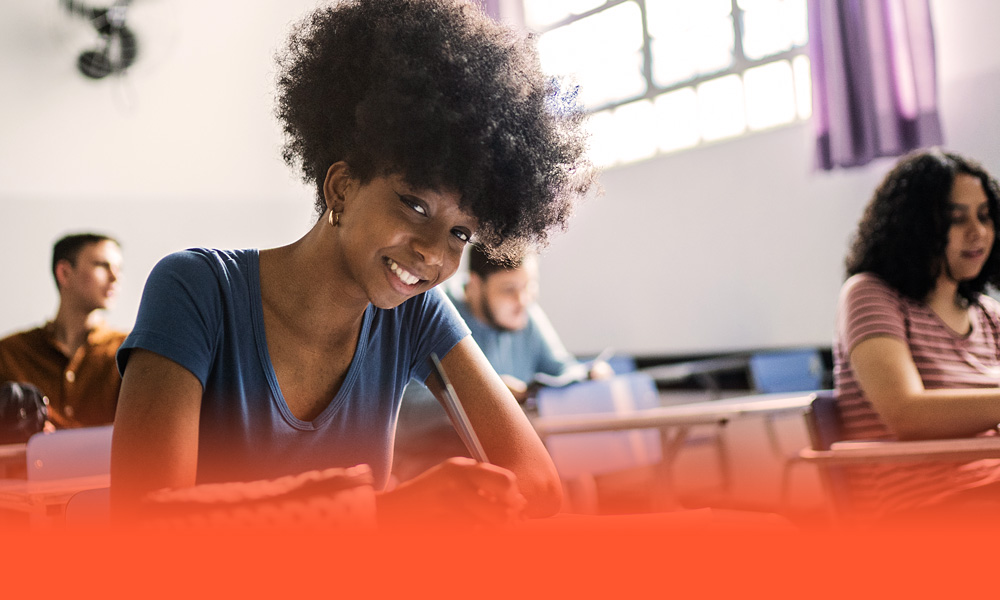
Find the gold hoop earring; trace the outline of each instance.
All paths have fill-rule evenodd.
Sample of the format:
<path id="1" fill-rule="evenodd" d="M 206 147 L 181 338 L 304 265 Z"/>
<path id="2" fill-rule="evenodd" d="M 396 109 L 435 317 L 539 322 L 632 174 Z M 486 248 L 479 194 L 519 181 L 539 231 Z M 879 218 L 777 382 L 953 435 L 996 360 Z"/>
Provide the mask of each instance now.
<path id="1" fill-rule="evenodd" d="M 328 220 L 330 225 L 334 227 L 338 226 L 339 224 L 340 213 L 336 213 L 333 211 L 331 211 L 328 216 Z M 334 215 L 336 215 L 336 220 L 334 219 Z"/>

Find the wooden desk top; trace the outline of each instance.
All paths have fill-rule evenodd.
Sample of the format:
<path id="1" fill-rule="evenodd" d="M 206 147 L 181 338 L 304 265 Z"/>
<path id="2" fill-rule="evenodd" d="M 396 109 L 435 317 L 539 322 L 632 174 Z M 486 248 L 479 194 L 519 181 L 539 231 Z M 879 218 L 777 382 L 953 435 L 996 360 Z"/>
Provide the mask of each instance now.
<path id="1" fill-rule="evenodd" d="M 814 393 L 801 393 L 760 394 L 733 398 L 643 409 L 629 412 L 547 416 L 534 417 L 532 423 L 537 433 L 542 436 L 556 434 L 574 433 L 714 424 L 718 422 L 746 416 L 791 411 L 803 411 L 808 408 L 815 397 Z"/>

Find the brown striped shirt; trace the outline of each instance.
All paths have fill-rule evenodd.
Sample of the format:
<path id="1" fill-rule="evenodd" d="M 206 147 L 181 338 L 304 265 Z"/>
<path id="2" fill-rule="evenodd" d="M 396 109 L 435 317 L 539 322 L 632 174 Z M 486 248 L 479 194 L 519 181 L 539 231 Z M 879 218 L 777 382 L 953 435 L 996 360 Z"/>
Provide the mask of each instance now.
<path id="1" fill-rule="evenodd" d="M 834 378 L 835 392 L 847 439 L 891 440 L 895 437 L 865 397 L 855 377 L 849 360 L 850 352 L 863 340 L 878 336 L 897 338 L 907 343 L 925 389 L 1000 387 L 1000 303 L 984 295 L 970 307 L 971 331 L 965 335 L 954 332 L 925 303 L 906 298 L 873 274 L 863 273 L 850 277 L 842 288 L 838 305 L 834 357 Z M 986 484 L 1000 478 L 1000 461 L 989 460 L 963 464 L 938 462 L 909 465 L 879 465 L 851 468 L 850 477 L 856 510 L 879 515 L 933 504 L 958 491 Z"/>

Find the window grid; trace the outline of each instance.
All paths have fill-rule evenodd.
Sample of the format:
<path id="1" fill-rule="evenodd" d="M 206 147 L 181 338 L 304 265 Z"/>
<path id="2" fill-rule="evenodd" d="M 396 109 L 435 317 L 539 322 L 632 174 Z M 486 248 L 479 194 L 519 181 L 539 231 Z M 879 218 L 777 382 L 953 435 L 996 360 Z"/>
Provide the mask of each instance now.
<path id="1" fill-rule="evenodd" d="M 638 7 L 641 20 L 642 36 L 642 75 L 646 88 L 645 93 L 632 95 L 588 108 L 590 114 L 609 113 L 619 107 L 644 100 L 653 102 L 665 94 L 689 88 L 697 90 L 701 84 L 717 80 L 728 75 L 737 75 L 742 79 L 744 72 L 749 69 L 785 60 L 792 64 L 797 57 L 806 56 L 806 49 L 803 44 L 756 59 L 747 58 L 743 49 L 744 26 L 744 11 L 739 5 L 739 0 L 730 0 L 733 34 L 732 62 L 727 68 L 709 73 L 702 73 L 668 85 L 658 85 L 654 73 L 654 57 L 646 4 L 657 0 L 609 0 L 603 4 L 581 13 L 570 15 L 536 30 L 539 35 L 560 28 L 626 3 L 633 3 Z M 703 135 L 696 144 L 664 151 L 675 151 L 691 148 L 714 140 Z M 730 139 L 756 131 L 748 125 L 738 134 L 721 138 Z M 798 122 L 808 117 L 800 109 L 791 123 Z M 632 157 L 614 163 L 631 162 L 638 159 Z M 795 101 L 800 107 L 804 99 L 796 97 Z M 545 2 L 548 0 L 524 0 L 524 2 Z M 799 94 L 801 90 L 796 86 L 795 93 Z"/>

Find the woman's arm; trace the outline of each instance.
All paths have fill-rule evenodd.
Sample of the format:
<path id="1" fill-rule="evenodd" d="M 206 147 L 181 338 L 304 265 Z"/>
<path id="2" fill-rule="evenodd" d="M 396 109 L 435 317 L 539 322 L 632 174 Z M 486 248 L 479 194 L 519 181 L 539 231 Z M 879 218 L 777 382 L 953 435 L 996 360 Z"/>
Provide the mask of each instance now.
<path id="1" fill-rule="evenodd" d="M 491 463 L 509 470 L 516 475 L 518 487 L 528 502 L 524 512 L 531 517 L 549 516 L 557 512 L 561 504 L 561 485 L 554 465 L 547 451 L 504 383 L 496 373 L 471 336 L 467 336 L 442 358 L 442 364 L 478 436 Z M 443 404 L 442 388 L 433 375 L 426 380 L 428 387 Z"/>
<path id="2" fill-rule="evenodd" d="M 150 351 L 135 348 L 131 353 L 124 373 L 113 433 L 111 465 L 111 494 L 112 508 L 116 518 L 134 515 L 139 501 L 149 492 L 164 488 L 190 487 L 196 482 L 199 421 L 202 393 L 201 383 L 190 371 L 170 360 Z"/>
<path id="3" fill-rule="evenodd" d="M 909 349 L 904 341 L 894 337 L 878 336 L 860 341 L 850 353 L 851 366 L 862 390 L 891 431 L 901 439 L 923 439 L 969 437 L 995 427 L 1000 421 L 1000 389 L 925 389 Z"/>

